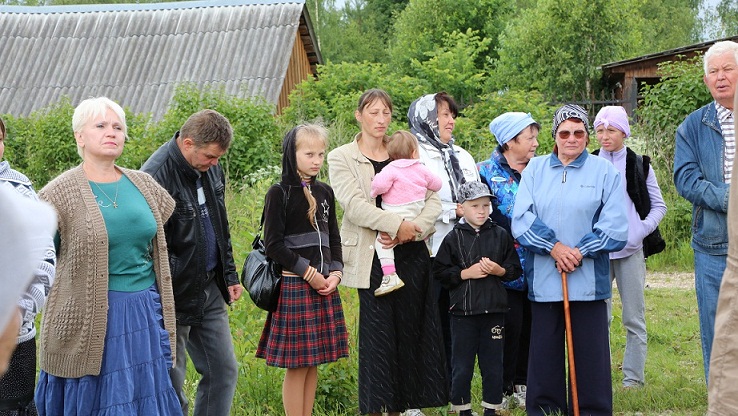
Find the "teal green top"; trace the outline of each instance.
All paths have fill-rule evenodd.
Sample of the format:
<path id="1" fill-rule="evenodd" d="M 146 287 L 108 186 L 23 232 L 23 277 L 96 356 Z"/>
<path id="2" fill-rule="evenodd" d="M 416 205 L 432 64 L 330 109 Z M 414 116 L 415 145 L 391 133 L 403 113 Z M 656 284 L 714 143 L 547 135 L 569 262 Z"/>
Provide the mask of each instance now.
<path id="1" fill-rule="evenodd" d="M 123 175 L 119 181 L 108 183 L 89 182 L 91 188 L 100 208 L 108 234 L 109 254 L 108 266 L 109 278 L 108 290 L 127 292 L 141 291 L 151 286 L 155 281 L 152 253 L 153 248 L 152 241 L 156 233 L 156 223 L 152 212 L 144 197 L 129 179 Z"/>

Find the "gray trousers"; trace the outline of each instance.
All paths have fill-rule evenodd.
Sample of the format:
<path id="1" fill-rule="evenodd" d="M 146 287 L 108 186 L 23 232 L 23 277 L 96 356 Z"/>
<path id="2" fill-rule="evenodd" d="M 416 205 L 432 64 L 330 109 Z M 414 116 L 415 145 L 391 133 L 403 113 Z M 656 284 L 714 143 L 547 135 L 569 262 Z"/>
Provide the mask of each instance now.
<path id="1" fill-rule="evenodd" d="M 169 371 L 173 386 L 178 395 L 184 415 L 188 415 L 189 402 L 182 389 L 186 376 L 186 357 L 189 356 L 196 370 L 201 376 L 197 389 L 194 412 L 195 416 L 229 416 L 235 392 L 238 374 L 227 310 L 227 306 L 215 282 L 212 278 L 205 289 L 205 313 L 202 324 L 198 326 L 177 325 L 177 355 L 176 366 Z"/>
<path id="2" fill-rule="evenodd" d="M 646 270 L 642 249 L 630 256 L 620 259 L 610 260 L 610 278 L 616 282 L 622 305 L 622 321 L 626 331 L 626 345 L 622 364 L 623 376 L 623 386 L 639 386 L 645 384 L 645 376 L 644 372 L 647 353 L 647 337 L 644 294 Z M 608 299 L 608 313 L 609 321 L 612 322 L 612 301 Z"/>

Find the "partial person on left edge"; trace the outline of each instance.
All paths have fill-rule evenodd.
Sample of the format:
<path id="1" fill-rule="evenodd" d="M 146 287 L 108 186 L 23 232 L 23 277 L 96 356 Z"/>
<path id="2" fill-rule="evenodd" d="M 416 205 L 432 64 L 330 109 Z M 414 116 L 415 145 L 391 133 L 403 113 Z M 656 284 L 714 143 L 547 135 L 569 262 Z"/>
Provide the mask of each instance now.
<path id="1" fill-rule="evenodd" d="M 18 301 L 18 306 L 21 317 L 20 331 L 16 331 L 16 345 L 11 357 L 8 372 L 0 376 L 0 416 L 9 416 L 21 414 L 30 415 L 37 415 L 33 399 L 37 366 L 36 357 L 36 333 L 35 318 L 45 304 L 47 297 L 55 276 L 55 269 L 56 257 L 52 235 L 47 236 L 43 250 L 43 259 L 37 263 L 31 282 Z M 6 184 L 20 195 L 34 201 L 38 201 L 37 195 L 29 179 L 23 174 L 12 168 L 8 161 L 1 161 L 0 166 L 0 183 Z M 6 130 L 4 122 L 0 118 L 0 161 L 4 157 Z M 6 234 L 7 230 L 2 230 L 1 234 L 8 239 L 12 239 Z"/>

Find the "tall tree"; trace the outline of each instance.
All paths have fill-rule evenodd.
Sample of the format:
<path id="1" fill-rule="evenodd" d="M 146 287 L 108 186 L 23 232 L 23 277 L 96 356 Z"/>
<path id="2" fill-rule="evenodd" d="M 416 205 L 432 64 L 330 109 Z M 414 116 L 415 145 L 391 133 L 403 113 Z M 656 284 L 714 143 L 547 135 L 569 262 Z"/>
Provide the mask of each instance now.
<path id="1" fill-rule="evenodd" d="M 512 10 L 513 0 L 411 0 L 397 17 L 394 26 L 394 38 L 390 40 L 390 64 L 397 73 L 409 74 L 412 70 L 410 63 L 414 60 L 421 62 L 429 59 L 428 53 L 435 51 L 454 32 L 466 33 L 469 28 L 477 32 L 480 38 L 491 40 L 486 50 L 476 59 L 475 66 L 482 69 L 485 65 L 486 57 L 495 55 L 498 37 Z"/>
<path id="2" fill-rule="evenodd" d="M 735 35 L 738 31 L 738 1 L 734 0 L 720 0 L 716 7 L 711 7 L 710 1 L 704 1 L 702 7 L 702 15 L 703 37 L 705 40 L 721 38 Z"/>
<path id="3" fill-rule="evenodd" d="M 370 8 L 364 0 L 355 0 L 347 1 L 341 9 L 336 9 L 334 0 L 309 0 L 309 4 L 317 1 L 316 12 L 311 11 L 311 15 L 315 13 L 320 15 L 319 20 L 314 21 L 323 57 L 328 62 L 386 62 L 387 55 L 386 40 L 388 30 L 378 31 L 379 21 L 382 17 L 374 10 Z"/>
<path id="4" fill-rule="evenodd" d="M 391 29 L 394 23 L 396 16 L 406 7 L 410 0 L 365 0 L 365 7 L 366 11 L 374 16 L 375 29 L 377 33 L 381 34 L 386 44 L 391 35 L 392 31 Z"/>
<path id="5" fill-rule="evenodd" d="M 569 95 L 580 92 L 588 95 L 601 76 L 596 66 L 622 57 L 622 45 L 615 33 L 624 33 L 627 28 L 623 21 L 620 8 L 614 5 L 614 0 L 592 0 L 585 2 L 578 0 L 541 0 L 536 8 L 526 10 L 509 24 L 500 39 L 499 54 L 491 80 L 492 88 L 499 89 L 539 90 L 548 94 Z"/>
<path id="6" fill-rule="evenodd" d="M 738 2 L 735 0 L 722 0 L 718 5 L 717 9 L 721 19 L 721 24 L 723 31 L 723 36 L 735 35 L 738 31 Z"/>
<path id="7" fill-rule="evenodd" d="M 628 22 L 628 34 L 633 36 L 626 39 L 624 55 L 628 58 L 675 48 L 700 41 L 700 28 L 698 14 L 700 0 L 625 0 L 624 5 L 631 11 L 622 17 Z"/>
<path id="8" fill-rule="evenodd" d="M 597 89 L 601 74 L 598 67 L 607 63 L 674 48 L 696 42 L 697 36 L 697 17 L 696 4 L 700 0 L 593 0 L 586 2 L 575 0 L 541 0 L 535 8 L 528 9 L 509 23 L 500 39 L 499 57 L 496 61 L 490 84 L 493 89 L 535 89 L 550 94 L 564 95 L 568 100 L 573 94 L 588 94 Z"/>

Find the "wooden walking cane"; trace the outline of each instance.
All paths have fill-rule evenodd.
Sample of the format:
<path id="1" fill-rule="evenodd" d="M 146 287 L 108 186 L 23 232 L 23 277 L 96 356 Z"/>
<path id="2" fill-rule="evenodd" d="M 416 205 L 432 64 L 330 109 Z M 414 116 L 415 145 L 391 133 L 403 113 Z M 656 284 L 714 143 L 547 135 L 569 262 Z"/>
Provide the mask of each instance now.
<path id="1" fill-rule="evenodd" d="M 572 395 L 572 404 L 574 416 L 579 416 L 578 394 L 576 378 L 573 341 L 569 300 L 568 293 L 567 275 L 566 272 L 561 272 L 562 282 L 563 299 L 565 323 L 567 355 L 569 367 L 571 391 Z"/>

